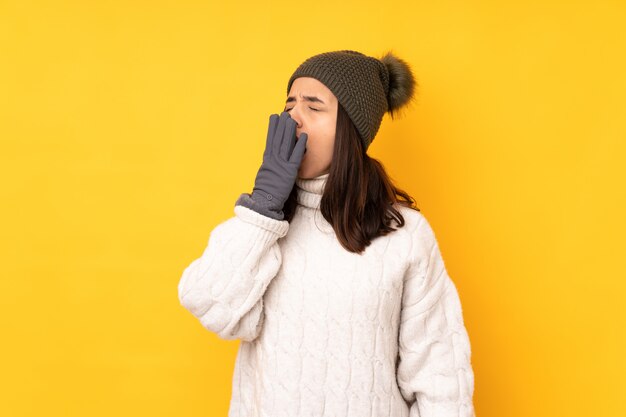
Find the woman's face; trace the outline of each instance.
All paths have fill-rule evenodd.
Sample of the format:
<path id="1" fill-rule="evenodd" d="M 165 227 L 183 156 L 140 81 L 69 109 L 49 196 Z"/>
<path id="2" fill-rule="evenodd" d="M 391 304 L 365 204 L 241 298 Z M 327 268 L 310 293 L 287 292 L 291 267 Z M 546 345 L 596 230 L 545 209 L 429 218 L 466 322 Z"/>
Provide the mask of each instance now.
<path id="1" fill-rule="evenodd" d="M 322 174 L 328 173 L 333 154 L 336 128 L 338 102 L 335 96 L 326 86 L 316 79 L 309 77 L 298 77 L 293 82 L 286 103 L 285 109 L 297 123 L 296 134 L 298 138 L 303 131 L 307 134 L 306 152 L 303 157 L 298 173 L 299 178 L 313 178 Z"/>

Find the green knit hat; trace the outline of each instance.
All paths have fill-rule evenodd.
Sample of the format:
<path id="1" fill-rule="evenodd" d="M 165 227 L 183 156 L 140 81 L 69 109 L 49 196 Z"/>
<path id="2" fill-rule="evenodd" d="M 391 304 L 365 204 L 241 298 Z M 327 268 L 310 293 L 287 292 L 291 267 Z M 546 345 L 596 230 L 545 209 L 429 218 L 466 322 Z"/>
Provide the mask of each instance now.
<path id="1" fill-rule="evenodd" d="M 336 97 L 345 110 L 356 127 L 367 150 L 379 129 L 384 113 L 389 112 L 392 118 L 395 112 L 406 104 L 413 98 L 417 85 L 413 74 L 409 65 L 391 52 L 387 52 L 381 59 L 367 56 L 359 52 L 350 50 L 342 50 L 318 54 L 305 60 L 295 71 L 289 80 L 287 90 L 288 94 L 295 79 L 299 77 L 312 77 L 323 83 Z"/>

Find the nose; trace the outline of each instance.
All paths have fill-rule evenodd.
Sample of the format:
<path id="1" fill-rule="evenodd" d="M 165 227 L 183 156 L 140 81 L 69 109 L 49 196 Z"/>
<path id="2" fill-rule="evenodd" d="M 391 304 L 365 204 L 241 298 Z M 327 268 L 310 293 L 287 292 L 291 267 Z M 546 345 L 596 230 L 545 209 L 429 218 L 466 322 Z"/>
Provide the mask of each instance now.
<path id="1" fill-rule="evenodd" d="M 298 127 L 301 127 L 301 120 L 299 115 L 295 107 L 289 112 L 291 118 L 296 122 Z"/>
<path id="2" fill-rule="evenodd" d="M 302 124 L 301 119 L 299 114 L 299 110 L 296 105 L 290 110 L 289 114 L 292 119 L 296 122 L 296 136 L 299 137 L 302 126 Z"/>

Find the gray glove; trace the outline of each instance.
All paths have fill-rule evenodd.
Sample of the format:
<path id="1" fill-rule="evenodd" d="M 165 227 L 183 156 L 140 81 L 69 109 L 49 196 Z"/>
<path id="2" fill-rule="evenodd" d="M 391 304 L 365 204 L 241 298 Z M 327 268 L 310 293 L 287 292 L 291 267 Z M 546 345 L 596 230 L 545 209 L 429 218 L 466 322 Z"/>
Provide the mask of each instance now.
<path id="1" fill-rule="evenodd" d="M 270 118 L 265 150 L 262 164 L 257 173 L 255 184 L 252 194 L 245 193 L 240 195 L 235 205 L 241 205 L 249 208 L 259 213 L 278 220 L 284 220 L 283 207 L 293 188 L 302 159 L 305 152 L 308 135 L 303 131 L 297 141 L 295 133 L 297 123 L 290 116 L 288 112 L 283 111 L 280 115 L 272 114 Z"/>

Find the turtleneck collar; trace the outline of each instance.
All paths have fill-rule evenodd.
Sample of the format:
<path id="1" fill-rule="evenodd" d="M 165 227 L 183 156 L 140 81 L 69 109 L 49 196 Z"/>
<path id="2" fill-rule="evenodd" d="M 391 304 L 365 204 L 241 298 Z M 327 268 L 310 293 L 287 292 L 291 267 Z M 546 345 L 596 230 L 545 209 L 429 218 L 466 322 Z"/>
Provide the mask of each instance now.
<path id="1" fill-rule="evenodd" d="M 295 183 L 297 191 L 297 203 L 303 206 L 316 209 L 320 207 L 320 204 L 325 185 L 328 179 L 329 173 L 326 173 L 310 179 L 297 177 Z"/>

